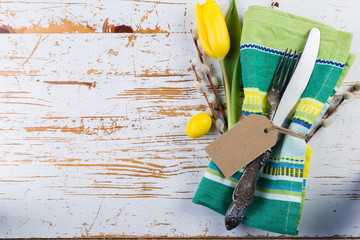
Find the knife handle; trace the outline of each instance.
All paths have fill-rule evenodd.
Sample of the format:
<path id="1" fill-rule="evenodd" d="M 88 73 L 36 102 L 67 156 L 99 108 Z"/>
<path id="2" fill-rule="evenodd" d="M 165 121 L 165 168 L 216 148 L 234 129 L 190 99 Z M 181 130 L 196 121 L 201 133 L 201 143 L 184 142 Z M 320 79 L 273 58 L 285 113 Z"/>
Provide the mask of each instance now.
<path id="1" fill-rule="evenodd" d="M 256 184 L 258 177 L 258 175 L 262 167 L 269 157 L 271 152 L 269 149 L 250 163 L 246 167 L 241 178 L 235 188 L 233 194 L 233 199 L 235 206 L 238 210 L 246 210 L 241 212 L 245 215 L 247 207 L 248 207 L 252 200 L 255 192 Z"/>

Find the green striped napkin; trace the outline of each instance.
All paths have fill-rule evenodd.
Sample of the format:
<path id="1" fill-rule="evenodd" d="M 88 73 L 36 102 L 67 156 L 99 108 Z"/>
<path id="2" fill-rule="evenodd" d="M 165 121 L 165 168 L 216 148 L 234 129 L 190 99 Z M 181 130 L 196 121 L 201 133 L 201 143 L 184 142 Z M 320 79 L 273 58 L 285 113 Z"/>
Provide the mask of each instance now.
<path id="1" fill-rule="evenodd" d="M 321 32 L 321 41 L 319 53 L 313 72 L 307 87 L 302 96 L 290 125 L 289 129 L 307 135 L 314 124 L 325 112 L 335 92 L 335 87 L 340 85 L 354 60 L 355 56 L 349 53 L 353 34 L 336 30 L 326 25 L 304 18 L 264 7 L 251 6 L 245 14 L 240 48 L 241 52 L 242 77 L 245 95 L 242 109 L 244 117 L 252 113 L 266 115 L 269 110 L 266 100 L 267 90 L 278 63 L 286 48 L 297 50 L 303 50 L 310 28 L 317 27 Z M 286 135 L 278 142 L 269 160 L 261 171 L 258 181 L 254 198 L 249 207 L 243 223 L 249 226 L 283 234 L 297 235 L 301 212 L 304 201 L 308 165 L 310 160 L 311 150 L 303 140 Z M 215 164 L 211 161 L 193 199 L 194 203 L 202 205 L 224 215 L 232 200 L 232 192 L 242 174 L 241 170 L 229 178 L 225 178 Z"/>

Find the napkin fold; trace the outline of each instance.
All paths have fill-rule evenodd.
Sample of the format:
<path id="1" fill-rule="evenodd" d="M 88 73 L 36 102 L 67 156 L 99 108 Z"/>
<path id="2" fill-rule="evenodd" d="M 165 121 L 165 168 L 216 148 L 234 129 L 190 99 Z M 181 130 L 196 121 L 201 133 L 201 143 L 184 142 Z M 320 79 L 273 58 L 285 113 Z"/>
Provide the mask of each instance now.
<path id="1" fill-rule="evenodd" d="M 312 20 L 264 7 L 251 6 L 244 16 L 240 51 L 240 56 L 245 97 L 242 109 L 243 115 L 255 114 L 268 115 L 269 109 L 266 99 L 267 91 L 278 64 L 286 48 L 303 51 L 309 31 L 314 27 L 319 28 L 321 33 L 320 49 L 312 75 L 306 88 L 302 95 L 289 127 L 293 131 L 306 135 L 310 132 L 312 127 L 324 114 L 336 91 L 336 86 L 340 86 L 356 56 L 349 53 L 352 39 L 352 33 L 339 31 L 331 27 Z M 287 135 L 282 137 L 274 148 L 269 160 L 262 169 L 257 183 L 255 195 L 243 221 L 246 225 L 282 234 L 297 235 L 306 189 L 306 182 L 311 156 L 311 148 L 306 145 L 306 141 Z M 194 203 L 202 205 L 224 215 L 232 200 L 233 190 L 242 175 L 243 169 L 229 178 L 225 178 L 213 161 L 211 161 L 201 181 L 193 200 Z"/>

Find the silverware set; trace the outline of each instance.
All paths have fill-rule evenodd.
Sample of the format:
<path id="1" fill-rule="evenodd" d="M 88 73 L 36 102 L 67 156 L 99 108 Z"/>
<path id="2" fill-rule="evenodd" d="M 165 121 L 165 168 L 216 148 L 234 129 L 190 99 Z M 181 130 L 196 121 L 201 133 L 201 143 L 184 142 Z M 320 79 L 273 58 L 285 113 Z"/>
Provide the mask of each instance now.
<path id="1" fill-rule="evenodd" d="M 286 49 L 276 69 L 269 87 L 268 92 L 267 100 L 269 104 L 270 108 L 268 119 L 272 121 L 279 126 L 283 127 L 287 126 L 301 95 L 305 88 L 309 80 L 314 67 L 320 44 L 320 32 L 316 27 L 310 31 L 303 53 L 296 55 L 297 51 L 291 52 Z M 228 230 L 235 229 L 243 220 L 247 210 L 254 196 L 258 175 L 261 169 L 270 156 L 271 149 L 269 149 L 247 165 L 240 179 L 233 192 L 232 199 L 233 200 L 229 207 L 225 216 L 225 225 Z"/>

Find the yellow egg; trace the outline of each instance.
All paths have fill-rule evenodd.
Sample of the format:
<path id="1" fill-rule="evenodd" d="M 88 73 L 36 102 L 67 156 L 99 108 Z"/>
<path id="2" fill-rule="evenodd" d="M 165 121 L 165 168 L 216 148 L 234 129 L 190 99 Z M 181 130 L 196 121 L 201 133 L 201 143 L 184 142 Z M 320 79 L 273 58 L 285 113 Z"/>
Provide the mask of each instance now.
<path id="1" fill-rule="evenodd" d="M 186 130 L 187 135 L 192 138 L 198 138 L 206 134 L 210 129 L 212 124 L 212 120 L 210 116 L 208 114 L 204 113 L 199 113 L 192 118 L 187 125 Z"/>

